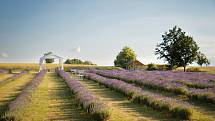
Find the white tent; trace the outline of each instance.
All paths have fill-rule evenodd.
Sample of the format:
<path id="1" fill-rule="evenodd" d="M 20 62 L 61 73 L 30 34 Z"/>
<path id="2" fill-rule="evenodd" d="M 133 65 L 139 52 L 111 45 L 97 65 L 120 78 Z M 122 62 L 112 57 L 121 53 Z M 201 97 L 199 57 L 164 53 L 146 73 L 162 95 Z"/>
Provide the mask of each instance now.
<path id="1" fill-rule="evenodd" d="M 45 65 L 45 61 L 44 60 L 48 58 L 60 59 L 59 60 L 59 62 L 60 68 L 58 69 L 63 70 L 64 69 L 63 64 L 63 58 L 59 56 L 52 53 L 53 52 L 49 52 L 45 54 L 44 55 L 44 56 L 40 58 L 39 63 L 40 68 L 39 71 L 44 70 L 42 69 L 46 69 Z"/>

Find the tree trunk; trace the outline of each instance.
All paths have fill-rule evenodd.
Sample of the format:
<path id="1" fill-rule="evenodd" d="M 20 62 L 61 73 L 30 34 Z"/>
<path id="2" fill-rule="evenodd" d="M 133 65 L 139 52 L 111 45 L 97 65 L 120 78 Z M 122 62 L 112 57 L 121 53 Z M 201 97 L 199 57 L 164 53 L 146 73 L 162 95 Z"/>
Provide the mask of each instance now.
<path id="1" fill-rule="evenodd" d="M 184 73 L 186 70 L 186 66 L 184 66 Z"/>

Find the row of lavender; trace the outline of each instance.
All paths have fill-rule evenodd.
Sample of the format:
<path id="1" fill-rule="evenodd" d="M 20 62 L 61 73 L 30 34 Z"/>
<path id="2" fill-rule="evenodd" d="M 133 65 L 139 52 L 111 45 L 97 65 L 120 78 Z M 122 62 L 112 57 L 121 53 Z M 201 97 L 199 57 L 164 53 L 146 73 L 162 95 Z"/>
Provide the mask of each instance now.
<path id="1" fill-rule="evenodd" d="M 83 109 L 86 110 L 87 113 L 91 114 L 94 120 L 99 121 L 103 121 L 109 119 L 110 115 L 109 110 L 106 105 L 102 102 L 90 92 L 80 83 L 76 80 L 71 78 L 70 75 L 62 70 L 58 70 L 58 74 L 64 79 L 71 90 L 74 94 L 78 102 Z"/>
<path id="2" fill-rule="evenodd" d="M 191 88 L 197 88 L 201 89 L 208 88 L 213 88 L 214 86 L 215 78 L 215 74 L 211 74 L 202 72 L 196 73 L 198 72 L 182 72 L 164 71 L 141 71 L 137 70 L 133 71 L 111 70 L 100 70 L 100 72 L 107 73 L 105 74 L 112 75 L 118 77 L 118 75 L 122 75 L 125 76 L 131 80 L 152 80 L 157 80 L 164 83 L 179 83 L 183 85 L 185 85 Z M 96 71 L 95 69 L 94 71 Z"/>
<path id="3" fill-rule="evenodd" d="M 0 69 L 0 73 L 8 73 L 8 70 L 4 69 Z"/>
<path id="4" fill-rule="evenodd" d="M 4 116 L 2 116 L 2 119 L 6 119 L 11 120 L 15 118 L 12 116 L 12 112 L 15 111 L 17 111 L 23 107 L 30 99 L 32 93 L 38 86 L 42 80 L 42 79 L 44 76 L 46 72 L 46 70 L 43 70 L 41 71 L 27 84 L 23 90 L 18 96 L 15 100 L 11 101 L 8 105 L 8 108 Z"/>
<path id="5" fill-rule="evenodd" d="M 109 79 L 93 73 L 84 73 L 85 78 L 87 78 L 94 81 L 106 86 L 107 87 L 117 91 L 124 94 L 126 96 L 130 98 L 133 102 L 146 105 L 154 109 L 161 111 L 167 111 L 171 113 L 172 115 L 182 119 L 189 119 L 192 115 L 192 111 L 193 111 L 189 104 L 186 104 L 182 103 L 179 101 L 171 99 L 172 98 L 163 97 L 160 95 L 146 91 L 145 91 L 140 88 L 116 79 Z"/>
<path id="6" fill-rule="evenodd" d="M 12 75 L 14 76 L 9 77 L 4 80 L 0 82 L 0 86 L 5 84 L 11 81 L 13 81 L 13 80 L 18 78 L 22 76 L 28 72 L 29 71 L 24 70 L 19 73 L 17 74 Z"/>
<path id="7" fill-rule="evenodd" d="M 133 83 L 139 86 L 143 86 L 147 88 L 169 92 L 173 92 L 173 93 L 186 95 L 191 99 L 198 100 L 203 102 L 207 102 L 215 104 L 215 94 L 213 93 L 215 90 L 214 85 L 215 85 L 213 81 L 210 81 L 214 79 L 215 79 L 215 74 L 211 74 L 201 73 L 198 74 L 196 73 L 172 72 L 168 71 L 164 72 L 160 72 L 156 71 L 157 72 L 141 71 L 135 71 L 129 72 L 129 71 L 109 70 L 90 70 L 89 72 L 98 74 L 106 77 L 119 79 L 129 83 Z M 191 88 L 184 83 L 184 82 L 189 81 L 187 82 L 192 83 L 194 82 L 194 78 L 196 78 L 196 84 L 209 86 L 206 88 Z M 201 78 L 204 77 L 204 81 L 200 81 Z M 187 76 L 190 74 L 191 77 Z"/>

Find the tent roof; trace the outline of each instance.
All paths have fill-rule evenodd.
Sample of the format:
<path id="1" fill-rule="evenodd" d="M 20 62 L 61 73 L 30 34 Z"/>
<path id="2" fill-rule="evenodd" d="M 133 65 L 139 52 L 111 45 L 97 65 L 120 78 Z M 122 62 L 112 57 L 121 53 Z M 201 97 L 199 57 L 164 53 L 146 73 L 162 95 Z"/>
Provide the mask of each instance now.
<path id="1" fill-rule="evenodd" d="M 40 59 L 52 58 L 56 58 L 63 59 L 63 57 L 61 57 L 52 53 L 53 52 L 47 52 L 49 53 L 45 53 L 44 56 L 43 55 Z"/>

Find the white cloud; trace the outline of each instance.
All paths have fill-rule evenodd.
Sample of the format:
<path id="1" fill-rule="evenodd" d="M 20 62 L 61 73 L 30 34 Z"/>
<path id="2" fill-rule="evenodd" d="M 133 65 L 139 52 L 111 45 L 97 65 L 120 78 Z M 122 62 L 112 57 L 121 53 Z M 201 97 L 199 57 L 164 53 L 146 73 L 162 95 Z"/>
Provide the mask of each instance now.
<path id="1" fill-rule="evenodd" d="M 76 47 L 76 52 L 80 52 L 81 50 L 79 45 L 77 49 Z"/>
<path id="2" fill-rule="evenodd" d="M 78 47 L 72 49 L 69 51 L 80 53 L 81 49 L 79 45 Z"/>
<path id="3" fill-rule="evenodd" d="M 0 58 L 4 58 L 8 57 L 8 54 L 3 52 L 0 53 Z"/>

